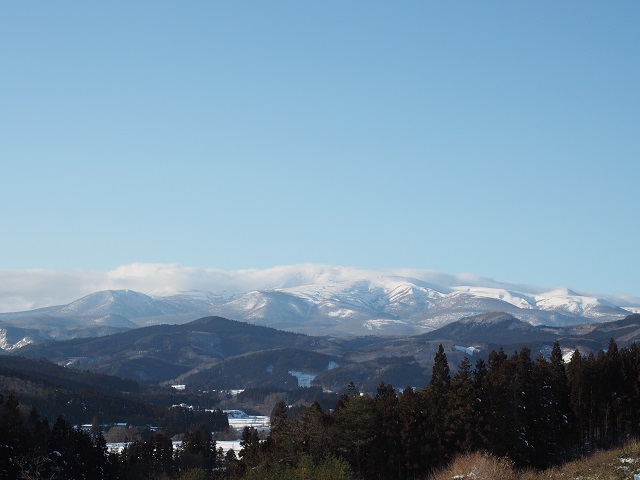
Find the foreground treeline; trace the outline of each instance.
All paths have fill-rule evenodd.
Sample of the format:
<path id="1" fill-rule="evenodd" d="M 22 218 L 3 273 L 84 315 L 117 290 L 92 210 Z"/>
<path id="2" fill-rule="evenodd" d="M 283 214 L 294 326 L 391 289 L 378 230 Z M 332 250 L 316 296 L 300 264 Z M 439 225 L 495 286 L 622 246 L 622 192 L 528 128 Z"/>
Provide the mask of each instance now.
<path id="1" fill-rule="evenodd" d="M 466 357 L 452 376 L 442 345 L 436 353 L 430 383 L 423 388 L 407 388 L 399 394 L 391 385 L 381 384 L 374 395 L 360 394 L 354 384 L 331 411 L 324 411 L 317 402 L 296 415 L 281 402 L 273 411 L 271 435 L 264 441 L 253 428 L 243 430 L 239 459 L 218 449 L 207 428 L 191 430 L 184 435 L 182 446 L 174 450 L 169 434 L 157 433 L 145 440 L 132 443 L 119 454 L 106 453 L 104 439 L 72 429 L 61 417 L 51 429 L 35 412 L 20 408 L 15 397 L 2 398 L 0 405 L 0 462 L 2 478 L 209 479 L 235 478 L 240 479 L 422 479 L 446 465 L 461 453 L 484 451 L 498 458 L 509 458 L 516 468 L 544 468 L 562 463 L 595 449 L 617 444 L 640 433 L 640 349 L 635 345 L 619 350 L 612 339 L 607 350 L 585 356 L 576 351 L 566 365 L 557 342 L 548 360 L 540 354 L 534 360 L 527 346 L 509 356 L 502 350 L 490 353 L 486 361 L 478 360 L 473 367 Z"/>
<path id="2" fill-rule="evenodd" d="M 109 452 L 103 435 L 98 432 L 92 434 L 75 428 L 60 415 L 52 427 L 33 408 L 29 409 L 20 404 L 16 396 L 12 394 L 6 398 L 0 394 L 0 479 L 30 479 L 67 480 L 78 479 L 95 480 L 180 478 L 187 480 L 226 478 L 234 472 L 237 462 L 234 453 L 226 454 L 217 448 L 206 423 L 183 434 L 181 446 L 174 450 L 171 437 L 163 433 L 153 433 L 147 440 L 130 442 L 120 453 Z"/>
<path id="3" fill-rule="evenodd" d="M 436 354 L 430 383 L 422 389 L 407 388 L 398 395 L 391 385 L 381 384 L 375 395 L 359 395 L 355 391 L 341 400 L 329 416 L 314 405 L 296 418 L 287 418 L 287 409 L 282 406 L 274 412 L 272 431 L 267 443 L 247 442 L 241 463 L 251 478 L 288 478 L 282 472 L 310 460 L 315 466 L 334 459 L 345 461 L 356 478 L 379 479 L 400 479 L 423 478 L 430 472 L 442 467 L 462 452 L 485 451 L 499 457 L 507 457 L 519 468 L 544 468 L 572 459 L 596 448 L 606 448 L 640 433 L 640 349 L 635 345 L 619 350 L 612 339 L 606 352 L 585 356 L 576 351 L 568 364 L 563 363 L 560 347 L 556 341 L 548 361 L 542 354 L 533 359 L 527 346 L 509 356 L 501 350 L 490 354 L 486 361 L 478 360 L 473 369 L 468 359 L 463 360 L 456 373 L 452 377 L 442 345 Z"/>

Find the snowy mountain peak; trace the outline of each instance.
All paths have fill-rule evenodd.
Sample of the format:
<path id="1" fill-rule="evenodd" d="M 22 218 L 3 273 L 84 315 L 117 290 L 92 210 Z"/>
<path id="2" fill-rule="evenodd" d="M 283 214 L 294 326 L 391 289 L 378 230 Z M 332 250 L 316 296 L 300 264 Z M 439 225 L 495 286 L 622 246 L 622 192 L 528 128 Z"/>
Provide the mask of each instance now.
<path id="1" fill-rule="evenodd" d="M 552 290 L 543 294 L 544 296 L 549 297 L 580 297 L 581 295 L 568 288 L 564 287 L 566 288 L 560 288 Z"/>
<path id="2" fill-rule="evenodd" d="M 107 290 L 94 293 L 61 307 L 47 307 L 46 312 L 57 326 L 71 319 L 78 323 L 107 324 L 114 327 L 127 328 L 127 320 L 139 325 L 159 323 L 182 323 L 206 316 L 213 315 L 309 334 L 411 334 L 427 332 L 467 317 L 499 312 L 530 324 L 557 326 L 608 321 L 625 318 L 630 312 L 609 299 L 579 294 L 567 288 L 551 290 L 535 287 L 498 282 L 469 275 L 445 275 L 437 272 L 405 269 L 379 270 L 306 264 L 267 269 L 230 272 L 213 271 L 197 278 L 200 289 L 189 291 L 175 289 L 168 281 L 161 294 L 151 296 L 131 290 Z M 37 316 L 42 317 L 44 309 L 36 313 L 0 314 L 0 320 L 11 320 L 14 326 L 24 326 Z M 624 305 L 632 305 L 635 300 L 626 297 Z M 635 307 L 640 309 L 640 299 Z"/>
<path id="3" fill-rule="evenodd" d="M 144 294 L 130 290 L 106 290 L 90 294 L 65 306 L 61 307 L 56 313 L 56 315 L 63 316 L 105 316 L 109 314 L 113 314 L 130 319 L 154 315 L 164 315 L 173 313 L 177 313 L 178 309 L 172 305 L 161 300 L 156 300 Z"/>

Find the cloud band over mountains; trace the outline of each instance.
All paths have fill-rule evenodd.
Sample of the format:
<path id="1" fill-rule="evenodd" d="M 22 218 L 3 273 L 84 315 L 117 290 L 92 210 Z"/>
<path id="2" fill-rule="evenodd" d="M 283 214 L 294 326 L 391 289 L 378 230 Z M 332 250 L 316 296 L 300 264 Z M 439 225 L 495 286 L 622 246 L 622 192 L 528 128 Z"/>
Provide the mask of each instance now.
<path id="1" fill-rule="evenodd" d="M 0 270 L 0 312 L 14 312 L 30 310 L 48 306 L 65 304 L 94 292 L 105 290 L 133 290 L 151 295 L 167 295 L 179 292 L 206 291 L 217 293 L 242 293 L 255 290 L 289 287 L 330 281 L 334 282 L 347 281 L 379 275 L 395 275 L 413 278 L 442 287 L 478 286 L 542 292 L 547 291 L 549 287 L 537 287 L 500 282 L 468 274 L 451 275 L 429 270 L 399 269 L 378 270 L 310 264 L 279 266 L 267 269 L 254 269 L 227 271 L 218 269 L 183 266 L 175 264 L 134 263 L 120 266 L 108 272 L 80 270 L 61 271 L 36 269 L 28 270 Z M 640 306 L 640 298 L 625 296 L 601 296 L 620 304 Z"/>

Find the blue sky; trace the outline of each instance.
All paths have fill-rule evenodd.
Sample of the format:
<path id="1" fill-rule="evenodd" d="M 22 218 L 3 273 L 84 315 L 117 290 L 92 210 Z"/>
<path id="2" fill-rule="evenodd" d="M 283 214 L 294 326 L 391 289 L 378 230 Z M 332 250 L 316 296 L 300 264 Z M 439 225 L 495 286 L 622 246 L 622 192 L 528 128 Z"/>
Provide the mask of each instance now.
<path id="1" fill-rule="evenodd" d="M 306 263 L 319 263 L 374 268 L 424 268 L 450 273 L 467 272 L 508 282 L 569 287 L 579 291 L 640 295 L 638 240 L 640 233 L 637 186 L 640 175 L 640 4 L 634 1 L 498 2 L 280 2 L 29 2 L 7 1 L 0 4 L 0 111 L 1 201 L 0 269 L 109 270 L 134 262 L 170 263 L 228 270 Z"/>

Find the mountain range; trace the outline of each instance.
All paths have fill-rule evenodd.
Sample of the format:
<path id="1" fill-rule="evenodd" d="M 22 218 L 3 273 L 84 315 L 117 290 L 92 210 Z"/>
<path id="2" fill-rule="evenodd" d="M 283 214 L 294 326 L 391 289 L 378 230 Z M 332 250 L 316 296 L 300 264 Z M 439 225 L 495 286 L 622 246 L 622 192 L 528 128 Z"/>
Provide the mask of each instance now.
<path id="1" fill-rule="evenodd" d="M 611 297 L 580 294 L 565 288 L 546 291 L 542 288 L 502 283 L 470 276 L 456 276 L 417 271 L 381 271 L 313 265 L 279 267 L 278 271 L 247 271 L 244 281 L 240 272 L 226 285 L 214 284 L 215 291 L 165 291 L 161 294 L 146 294 L 130 290 L 109 290 L 96 292 L 65 305 L 52 306 L 29 311 L 0 314 L 0 349 L 11 351 L 33 342 L 106 335 L 144 326 L 160 324 L 181 324 L 205 316 L 219 316 L 293 332 L 315 335 L 415 335 L 428 332 L 464 318 L 492 312 L 506 313 L 532 325 L 544 325 L 555 327 L 619 320 L 639 310 L 640 305 L 625 305 Z"/>
<path id="2" fill-rule="evenodd" d="M 97 338 L 80 338 L 27 345 L 12 353 L 36 359 L 47 359 L 59 365 L 132 379 L 143 383 L 168 385 L 178 383 L 200 391 L 209 390 L 249 388 L 276 388 L 289 389 L 308 384 L 330 391 L 340 391 L 351 381 L 372 392 L 381 381 L 398 386 L 425 385 L 428 381 L 435 353 L 442 343 L 452 369 L 459 365 L 465 355 L 474 361 L 502 347 L 509 354 L 527 344 L 534 359 L 540 354 L 548 356 L 555 341 L 559 341 L 566 360 L 578 349 L 584 354 L 593 353 L 606 349 L 612 337 L 622 348 L 640 340 L 640 314 L 634 314 L 613 322 L 583 324 L 564 327 L 534 326 L 505 313 L 488 313 L 465 318 L 424 334 L 409 336 L 380 336 L 346 337 L 312 336 L 216 317 L 206 317 L 179 325 L 152 325 Z"/>

